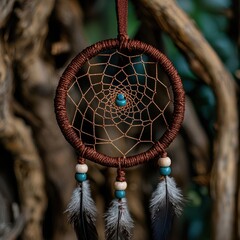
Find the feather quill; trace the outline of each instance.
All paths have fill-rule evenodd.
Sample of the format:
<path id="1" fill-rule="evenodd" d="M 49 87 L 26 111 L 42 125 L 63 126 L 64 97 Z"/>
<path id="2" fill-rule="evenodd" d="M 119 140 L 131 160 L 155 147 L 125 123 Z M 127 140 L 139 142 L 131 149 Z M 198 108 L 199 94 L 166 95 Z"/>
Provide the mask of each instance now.
<path id="1" fill-rule="evenodd" d="M 105 215 L 106 224 L 106 228 L 105 232 L 106 236 L 106 240 L 130 240 L 132 235 L 133 223 L 133 221 L 131 217 L 127 206 L 127 202 L 125 198 L 124 198 L 120 200 L 116 199 L 113 200 L 110 207 Z"/>
<path id="2" fill-rule="evenodd" d="M 158 185 L 156 190 L 153 192 L 152 197 L 150 203 L 150 208 L 152 224 L 153 236 L 153 240 L 166 240 L 170 232 L 173 218 L 176 214 L 177 216 L 181 215 L 183 202 L 183 196 L 181 192 L 177 187 L 175 182 L 173 178 L 166 176 Z"/>
<path id="3" fill-rule="evenodd" d="M 69 221 L 74 227 L 78 240 L 97 240 L 98 236 L 95 224 L 96 220 L 96 207 L 94 202 L 91 196 L 89 182 L 87 181 L 83 181 L 85 182 L 79 183 L 79 185 L 73 192 L 70 202 L 66 211 L 67 212 Z"/>

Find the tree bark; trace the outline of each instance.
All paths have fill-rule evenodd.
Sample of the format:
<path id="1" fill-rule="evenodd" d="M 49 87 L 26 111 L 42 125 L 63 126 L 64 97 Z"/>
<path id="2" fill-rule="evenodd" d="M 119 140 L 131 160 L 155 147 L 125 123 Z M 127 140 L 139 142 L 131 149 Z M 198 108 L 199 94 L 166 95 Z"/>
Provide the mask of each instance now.
<path id="1" fill-rule="evenodd" d="M 46 207 L 46 199 L 44 175 L 40 157 L 34 143 L 31 130 L 22 120 L 14 116 L 11 111 L 12 93 L 12 73 L 10 61 L 3 47 L 3 43 L 1 40 L 0 45 L 0 115 L 0 141 L 5 150 L 11 153 L 14 160 L 15 173 L 18 185 L 21 209 L 26 218 L 26 222 L 22 236 L 26 240 L 30 240 L 34 239 L 39 240 L 43 239 L 42 236 L 42 223 Z"/>
<path id="2" fill-rule="evenodd" d="M 73 173 L 75 156 L 70 146 L 66 142 L 61 133 L 56 122 L 54 113 L 53 100 L 56 86 L 59 76 L 51 61 L 45 58 L 46 54 L 45 42 L 48 34 L 48 25 L 49 17 L 53 10 L 54 6 L 54 1 L 45 0 L 43 1 L 34 0 L 26 4 L 26 1 L 19 1 L 19 6 L 15 9 L 17 20 L 15 25 L 9 29 L 8 35 L 9 39 L 8 49 L 12 56 L 15 67 L 15 76 L 19 81 L 17 84 L 17 89 L 20 96 L 19 102 L 24 109 L 31 108 L 31 114 L 36 121 L 30 123 L 34 133 L 35 141 L 42 158 L 48 182 L 47 189 L 51 208 L 52 222 L 52 227 L 47 229 L 48 233 L 52 231 L 51 235 L 51 239 L 71 239 L 75 237 L 71 226 L 67 223 L 66 214 L 63 214 L 69 201 L 75 182 L 73 177 Z"/>
<path id="3" fill-rule="evenodd" d="M 239 144 L 238 135 L 238 128 L 239 124 L 238 120 L 236 87 L 233 78 L 225 68 L 217 55 L 204 38 L 196 27 L 194 23 L 176 4 L 174 0 L 138 0 L 136 6 L 143 14 L 149 18 L 153 18 L 158 25 L 162 29 L 167 32 L 174 42 L 182 51 L 187 58 L 190 65 L 195 74 L 201 78 L 206 84 L 210 85 L 215 94 L 217 105 L 216 134 L 215 133 L 213 156 L 214 163 L 212 168 L 211 181 L 211 188 L 212 196 L 214 201 L 213 206 L 213 232 L 212 239 L 222 240 L 229 239 L 233 239 L 234 235 L 234 230 L 235 222 L 234 215 L 236 208 L 235 201 L 237 174 L 238 148 Z"/>

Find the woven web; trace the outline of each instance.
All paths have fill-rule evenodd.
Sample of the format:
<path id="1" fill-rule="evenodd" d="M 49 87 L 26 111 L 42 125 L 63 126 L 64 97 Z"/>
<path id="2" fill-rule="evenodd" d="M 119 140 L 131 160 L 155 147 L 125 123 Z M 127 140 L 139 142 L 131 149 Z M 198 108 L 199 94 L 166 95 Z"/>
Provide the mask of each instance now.
<path id="1" fill-rule="evenodd" d="M 68 91 L 67 98 L 67 107 L 68 117 L 72 127 L 76 132 L 85 145 L 93 148 L 97 151 L 112 157 L 123 157 L 132 156 L 144 152 L 150 148 L 155 142 L 159 140 L 163 133 L 168 129 L 173 109 L 173 101 L 171 84 L 161 68 L 160 64 L 153 61 L 146 55 L 137 53 L 120 52 L 117 50 L 108 50 L 89 60 L 83 66 L 76 75 Z M 116 99 L 119 94 L 123 94 L 126 100 L 126 105 L 121 107 L 116 105 Z"/>

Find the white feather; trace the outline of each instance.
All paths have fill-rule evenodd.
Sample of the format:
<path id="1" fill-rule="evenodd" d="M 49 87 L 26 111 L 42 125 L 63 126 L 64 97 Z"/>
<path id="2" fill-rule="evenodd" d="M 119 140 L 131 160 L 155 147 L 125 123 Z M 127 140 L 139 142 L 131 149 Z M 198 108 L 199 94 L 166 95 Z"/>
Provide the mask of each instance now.
<path id="1" fill-rule="evenodd" d="M 166 181 L 164 180 L 159 183 L 155 191 L 153 192 L 152 197 L 150 203 L 150 208 L 152 216 L 156 213 L 159 208 L 163 207 L 163 206 L 165 203 L 166 193 L 167 195 L 166 189 L 168 192 L 168 198 L 172 205 L 173 205 L 175 213 L 177 216 L 181 215 L 182 211 L 183 200 L 183 196 L 180 189 L 177 188 L 175 181 L 173 178 L 166 176 Z"/>
<path id="2" fill-rule="evenodd" d="M 92 198 L 91 197 L 90 186 L 88 180 L 83 182 L 82 181 L 81 187 L 77 187 L 73 192 L 71 199 L 66 211 L 68 215 L 69 220 L 72 222 L 76 220 L 80 211 L 80 203 L 81 199 L 80 196 L 82 190 L 83 192 L 83 200 L 82 198 L 83 203 L 82 205 L 83 209 L 82 210 L 87 213 L 87 214 L 94 222 L 96 219 L 96 207 L 94 202 Z"/>
<path id="3" fill-rule="evenodd" d="M 106 213 L 105 215 L 106 225 L 106 231 L 105 229 L 106 236 L 108 239 L 110 235 L 112 239 L 116 239 L 117 237 L 117 228 L 119 228 L 119 232 L 125 231 L 125 235 L 126 233 L 130 238 L 133 225 L 133 221 L 129 213 L 127 205 L 127 202 L 125 198 L 124 198 L 120 200 L 116 199 L 113 200 L 110 207 Z M 119 219 L 119 209 L 121 212 L 121 218 L 119 222 Z"/>

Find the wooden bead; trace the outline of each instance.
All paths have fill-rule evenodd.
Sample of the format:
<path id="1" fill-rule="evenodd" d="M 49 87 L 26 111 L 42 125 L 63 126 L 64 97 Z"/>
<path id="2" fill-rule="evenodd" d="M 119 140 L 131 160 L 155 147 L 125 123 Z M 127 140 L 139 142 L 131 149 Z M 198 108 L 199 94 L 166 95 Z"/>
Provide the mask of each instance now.
<path id="1" fill-rule="evenodd" d="M 88 169 L 88 166 L 85 164 L 77 164 L 76 167 L 76 172 L 79 173 L 87 173 Z"/>
<path id="2" fill-rule="evenodd" d="M 171 166 L 171 159 L 168 157 L 162 157 L 164 158 L 160 158 L 158 161 L 158 165 L 161 167 L 167 167 Z"/>
<path id="3" fill-rule="evenodd" d="M 116 191 L 117 190 L 125 190 L 127 187 L 127 182 L 123 181 L 125 182 L 116 181 L 114 185 Z"/>

